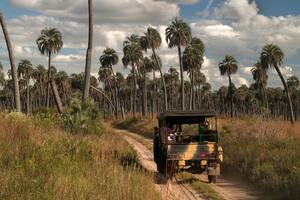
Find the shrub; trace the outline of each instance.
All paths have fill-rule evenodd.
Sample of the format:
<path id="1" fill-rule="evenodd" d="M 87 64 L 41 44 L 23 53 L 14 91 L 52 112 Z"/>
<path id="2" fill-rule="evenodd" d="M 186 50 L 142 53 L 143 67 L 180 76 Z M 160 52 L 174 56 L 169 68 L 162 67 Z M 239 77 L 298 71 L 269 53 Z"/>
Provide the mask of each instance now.
<path id="1" fill-rule="evenodd" d="M 65 128 L 67 128 L 70 132 L 74 133 L 89 134 L 94 134 L 101 135 L 103 131 L 103 127 L 102 123 L 100 123 L 99 115 L 99 111 L 95 108 L 94 103 L 90 98 L 82 103 L 81 101 L 77 99 L 73 99 L 71 102 L 70 106 L 70 110 L 66 115 L 65 113 L 64 120 Z"/>
<path id="2" fill-rule="evenodd" d="M 34 113 L 32 117 L 34 123 L 39 124 L 45 128 L 51 129 L 51 128 L 59 126 L 62 126 L 63 122 L 62 114 L 61 116 L 55 109 L 47 108 L 42 108 L 40 109 Z"/>

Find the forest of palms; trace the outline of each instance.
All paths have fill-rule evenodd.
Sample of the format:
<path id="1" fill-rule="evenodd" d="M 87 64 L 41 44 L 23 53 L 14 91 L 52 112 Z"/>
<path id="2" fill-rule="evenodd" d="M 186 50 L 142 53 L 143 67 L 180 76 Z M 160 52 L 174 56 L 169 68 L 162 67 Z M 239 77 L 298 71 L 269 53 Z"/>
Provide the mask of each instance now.
<path id="1" fill-rule="evenodd" d="M 28 199 L 42 198 L 47 199 L 159 199 L 159 195 L 155 190 L 151 174 L 141 168 L 137 154 L 120 136 L 112 127 L 119 122 L 126 124 L 123 128 L 146 134 L 149 138 L 153 137 L 153 126 L 157 122 L 153 119 L 157 113 L 169 110 L 214 110 L 223 117 L 220 121 L 220 135 L 226 158 L 224 164 L 225 171 L 231 175 L 234 173 L 275 196 L 279 194 L 278 199 L 298 199 L 300 174 L 299 159 L 299 139 L 292 135 L 297 128 L 281 120 L 293 122 L 300 119 L 300 82 L 297 76 L 285 77 L 281 71 L 285 54 L 277 44 L 264 44 L 257 60 L 253 60 L 252 73 L 253 81 L 250 86 L 244 85 L 237 87 L 233 77 L 241 67 L 234 55 L 228 55 L 224 51 L 224 59 L 215 67 L 228 82 L 216 90 L 212 88 L 213 82 L 209 82 L 203 71 L 205 45 L 201 39 L 192 35 L 192 31 L 188 24 L 181 19 L 175 18 L 167 27 L 165 31 L 166 38 L 162 37 L 156 28 L 149 26 L 141 36 L 134 33 L 127 36 L 121 46 L 124 51 L 120 52 L 107 46 L 100 55 L 93 55 L 93 39 L 98 36 L 93 34 L 93 0 L 88 0 L 89 21 L 88 28 L 88 41 L 85 66 L 81 66 L 84 72 L 69 74 L 53 64 L 53 59 L 63 48 L 64 37 L 58 29 L 46 26 L 40 33 L 35 42 L 42 56 L 47 56 L 48 62 L 47 66 L 40 64 L 33 65 L 30 58 L 16 61 L 3 14 L 0 11 L 0 22 L 7 47 L 10 69 L 6 74 L 0 60 L 0 183 L 0 199 L 17 199 L 21 197 Z M 160 56 L 160 47 L 164 39 L 170 49 L 177 53 L 177 66 L 167 66 Z M 275 71 L 282 83 L 282 87 L 272 87 L 267 83 L 271 70 Z M 98 58 L 98 75 L 91 74 L 93 56 Z M 128 69 L 129 73 L 122 73 L 128 70 L 115 70 L 121 65 Z M 104 122 L 103 117 L 115 120 L 108 120 Z M 98 116 L 100 109 L 103 116 Z"/>
<path id="2" fill-rule="evenodd" d="M 52 28 L 46 28 L 41 31 L 41 35 L 36 39 L 36 44 L 42 55 L 48 56 L 48 67 L 39 64 L 34 67 L 29 59 L 22 59 L 17 65 L 16 70 L 9 70 L 6 77 L 1 64 L 1 82 L 2 87 L 0 99 L 1 110 L 9 110 L 18 109 L 18 97 L 15 92 L 14 76 L 17 77 L 20 90 L 21 110 L 27 113 L 32 113 L 43 107 L 52 107 L 56 105 L 59 112 L 63 113 L 63 107 L 74 97 L 80 98 L 82 93 L 87 97 L 86 81 L 90 83 L 90 95 L 103 111 L 106 117 L 115 116 L 125 117 L 125 113 L 130 112 L 134 115 L 141 112 L 143 116 L 153 115 L 164 110 L 196 110 L 213 109 L 222 115 L 235 116 L 256 115 L 261 114 L 266 117 L 273 118 L 282 118 L 294 122 L 298 117 L 300 111 L 299 80 L 296 76 L 288 77 L 286 81 L 280 70 L 284 55 L 279 46 L 272 44 L 265 45 L 261 51 L 261 55 L 257 62 L 253 62 L 252 74 L 254 82 L 249 86 L 243 85 L 237 88 L 231 78 L 239 69 L 238 61 L 232 55 L 226 55 L 216 68 L 220 69 L 220 75 L 228 78 L 229 83 L 216 90 L 212 90 L 211 83 L 207 82 L 205 75 L 201 72 L 205 53 L 205 45 L 200 38 L 192 36 L 190 27 L 183 21 L 177 18 L 166 28 L 166 38 L 169 48 L 175 48 L 178 52 L 178 60 L 179 66 L 165 66 L 159 55 L 159 49 L 163 39 L 155 28 L 149 27 L 142 36 L 134 34 L 127 37 L 123 43 L 123 55 L 121 59 L 114 49 L 107 47 L 99 57 L 98 76 L 84 76 L 90 74 L 91 62 L 87 63 L 89 67 L 88 73 L 78 73 L 68 74 L 52 65 L 52 57 L 60 51 L 63 46 L 63 38 L 59 30 Z M 267 87 L 269 71 L 275 69 L 284 87 Z M 123 66 L 130 69 L 130 74 L 124 74 L 114 68 L 121 61 Z M 184 78 L 185 71 L 189 79 Z M 90 40 L 88 46 L 93 46 Z"/>

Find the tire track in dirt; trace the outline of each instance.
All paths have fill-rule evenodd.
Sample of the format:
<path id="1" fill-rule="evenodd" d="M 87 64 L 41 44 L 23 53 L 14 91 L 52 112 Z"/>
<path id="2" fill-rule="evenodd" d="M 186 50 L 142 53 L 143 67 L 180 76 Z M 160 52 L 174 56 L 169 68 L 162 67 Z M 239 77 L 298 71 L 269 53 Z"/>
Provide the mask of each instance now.
<path id="1" fill-rule="evenodd" d="M 261 195 L 258 192 L 247 186 L 244 183 L 233 180 L 230 180 L 222 176 L 219 176 L 216 184 L 211 184 L 210 187 L 220 194 L 224 199 L 229 200 L 255 200 L 262 199 Z M 152 140 L 131 132 L 124 130 L 115 129 L 118 133 L 122 134 L 129 144 L 131 144 L 136 151 L 138 152 L 138 156 L 142 158 L 141 161 L 143 166 L 145 165 L 148 170 L 148 166 L 150 171 L 159 174 L 156 169 L 156 165 L 153 160 L 153 153 L 149 150 L 142 144 L 133 138 L 137 138 L 139 140 L 143 140 L 147 143 L 152 144 Z M 194 177 L 203 182 L 208 183 L 207 177 L 204 175 L 194 175 Z M 173 184 L 174 189 L 170 189 L 176 191 L 176 185 L 178 191 L 178 184 Z M 165 189 L 160 184 L 161 190 Z"/>
<path id="2" fill-rule="evenodd" d="M 166 183 L 165 182 L 164 176 L 157 172 L 156 165 L 154 161 L 153 160 L 153 153 L 142 144 L 135 139 L 131 137 L 126 133 L 127 131 L 115 129 L 114 131 L 122 135 L 122 136 L 133 148 L 137 153 L 140 164 L 146 169 L 153 174 L 154 177 L 156 190 L 161 194 L 162 199 L 167 200 L 205 200 L 187 184 L 180 184 L 173 180 L 171 180 Z"/>

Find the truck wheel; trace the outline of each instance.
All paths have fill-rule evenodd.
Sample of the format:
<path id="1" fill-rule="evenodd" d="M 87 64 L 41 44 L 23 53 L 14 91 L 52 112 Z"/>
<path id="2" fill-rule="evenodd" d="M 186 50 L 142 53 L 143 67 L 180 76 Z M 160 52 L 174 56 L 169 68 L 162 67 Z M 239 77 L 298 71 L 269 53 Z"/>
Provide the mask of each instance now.
<path id="1" fill-rule="evenodd" d="M 171 160 L 172 161 L 167 161 L 166 164 L 167 165 L 166 168 L 167 172 L 166 170 L 166 176 L 169 180 L 170 177 L 170 180 L 173 176 L 173 175 L 175 172 L 176 167 L 175 166 L 175 161 Z"/>
<path id="2" fill-rule="evenodd" d="M 211 183 L 216 183 L 216 176 L 214 175 L 208 175 L 208 182 Z"/>
<path id="3" fill-rule="evenodd" d="M 165 174 L 166 168 L 166 160 L 163 155 L 160 155 L 157 163 L 157 169 L 159 173 L 164 174 Z"/>
<path id="4" fill-rule="evenodd" d="M 158 160 L 159 153 L 158 150 L 159 152 L 159 148 L 158 144 L 159 146 L 158 142 L 158 138 L 156 136 L 154 137 L 153 146 L 154 160 L 157 164 L 158 162 L 159 158 Z"/>

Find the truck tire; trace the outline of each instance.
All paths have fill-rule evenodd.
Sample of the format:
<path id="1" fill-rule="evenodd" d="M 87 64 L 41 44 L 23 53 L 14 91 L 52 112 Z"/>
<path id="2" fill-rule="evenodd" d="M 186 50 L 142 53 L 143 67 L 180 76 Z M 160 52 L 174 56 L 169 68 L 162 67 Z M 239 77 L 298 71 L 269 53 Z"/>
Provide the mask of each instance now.
<path id="1" fill-rule="evenodd" d="M 165 175 L 167 178 L 168 179 L 172 179 L 173 175 L 175 174 L 176 166 L 175 167 L 176 163 L 176 162 L 172 160 L 170 160 L 166 162 L 166 168 L 167 172 L 166 170 Z"/>
<path id="2" fill-rule="evenodd" d="M 208 182 L 210 183 L 214 183 L 215 184 L 216 183 L 216 179 L 217 179 L 216 175 L 208 175 Z"/>
<path id="3" fill-rule="evenodd" d="M 153 145 L 153 149 L 154 159 L 155 163 L 158 163 L 159 159 L 159 140 L 158 142 L 159 139 L 156 135 L 154 138 Z"/>
<path id="4" fill-rule="evenodd" d="M 164 174 L 165 174 L 166 170 L 166 159 L 163 158 L 165 157 L 160 155 L 160 158 L 157 163 L 157 169 L 159 173 Z"/>

